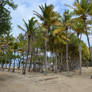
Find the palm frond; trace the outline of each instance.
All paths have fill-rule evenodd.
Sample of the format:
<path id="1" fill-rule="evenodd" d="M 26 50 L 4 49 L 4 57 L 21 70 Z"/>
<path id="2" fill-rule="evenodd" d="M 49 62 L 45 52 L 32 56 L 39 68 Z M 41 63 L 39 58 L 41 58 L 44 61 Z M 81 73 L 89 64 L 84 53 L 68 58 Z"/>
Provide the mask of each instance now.
<path id="1" fill-rule="evenodd" d="M 27 31 L 19 25 L 18 24 L 18 28 L 22 30 L 23 31 Z"/>

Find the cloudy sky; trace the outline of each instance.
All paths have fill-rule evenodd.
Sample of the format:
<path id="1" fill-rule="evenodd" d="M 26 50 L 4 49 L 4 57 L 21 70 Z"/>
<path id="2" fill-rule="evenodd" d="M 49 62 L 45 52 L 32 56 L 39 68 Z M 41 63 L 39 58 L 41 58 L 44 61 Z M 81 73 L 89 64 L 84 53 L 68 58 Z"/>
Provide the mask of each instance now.
<path id="1" fill-rule="evenodd" d="M 12 33 L 15 37 L 19 36 L 17 35 L 22 32 L 21 30 L 17 28 L 17 25 L 25 26 L 23 24 L 23 20 L 22 22 L 23 19 L 27 20 L 31 18 L 31 17 L 35 15 L 33 15 L 33 10 L 38 11 L 36 12 L 40 12 L 39 5 L 41 5 L 45 3 L 49 4 L 53 4 L 55 8 L 53 9 L 56 11 L 58 11 L 62 16 L 62 14 L 66 8 L 69 8 L 63 5 L 66 4 L 72 5 L 74 1 L 75 0 L 14 0 L 15 4 L 19 5 L 18 6 L 16 10 L 15 11 L 11 10 L 12 21 L 13 25 L 12 23 L 13 30 L 12 28 Z M 83 39 L 86 44 L 87 42 L 86 37 L 84 36 L 81 38 Z M 92 46 L 92 43 L 91 44 Z"/>

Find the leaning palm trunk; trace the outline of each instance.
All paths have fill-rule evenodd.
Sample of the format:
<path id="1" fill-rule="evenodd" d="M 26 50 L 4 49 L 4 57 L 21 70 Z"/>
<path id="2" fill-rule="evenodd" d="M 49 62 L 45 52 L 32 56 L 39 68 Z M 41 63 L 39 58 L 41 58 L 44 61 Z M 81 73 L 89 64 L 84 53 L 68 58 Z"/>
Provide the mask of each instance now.
<path id="1" fill-rule="evenodd" d="M 28 36 L 28 42 L 27 55 L 26 62 L 24 67 L 23 70 L 22 74 L 26 74 L 26 70 L 28 62 L 28 57 L 30 50 L 30 36 Z"/>
<path id="2" fill-rule="evenodd" d="M 91 63 L 92 61 L 92 54 L 91 49 L 90 42 L 88 34 L 87 28 L 85 20 L 84 21 L 85 27 L 84 28 L 86 33 L 88 44 L 89 49 L 90 53 Z"/>
<path id="3" fill-rule="evenodd" d="M 89 38 L 87 31 L 86 30 L 86 34 L 88 43 L 90 53 L 91 63 L 92 61 L 92 55 L 90 43 Z"/>

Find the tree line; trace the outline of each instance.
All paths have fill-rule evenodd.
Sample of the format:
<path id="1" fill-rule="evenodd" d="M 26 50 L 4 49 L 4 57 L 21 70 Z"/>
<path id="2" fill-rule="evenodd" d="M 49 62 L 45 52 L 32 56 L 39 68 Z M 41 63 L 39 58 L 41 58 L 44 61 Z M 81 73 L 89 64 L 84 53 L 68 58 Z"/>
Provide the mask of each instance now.
<path id="1" fill-rule="evenodd" d="M 20 25 L 17 27 L 26 33 L 22 34 L 22 33 L 16 38 L 11 35 L 11 20 L 10 11 L 4 6 L 8 5 L 8 7 L 10 7 L 14 9 L 18 8 L 17 7 L 12 0 L 1 0 L 0 3 L 0 52 L 0 61 L 2 69 L 8 68 L 8 72 L 9 71 L 15 72 L 16 66 L 16 62 L 17 64 L 17 69 L 21 69 L 23 74 L 26 74 L 27 70 L 29 72 L 33 71 L 37 72 L 43 72 L 46 74 L 50 71 L 58 72 L 59 71 L 67 71 L 68 75 L 70 70 L 71 71 L 75 69 L 80 69 L 80 75 L 82 72 L 82 66 L 88 66 L 92 64 L 92 56 L 90 43 L 89 39 L 89 35 L 91 31 L 91 27 L 92 21 L 91 23 L 92 11 L 92 1 L 90 0 L 75 0 L 74 4 L 72 6 L 68 5 L 64 5 L 69 8 L 72 9 L 72 12 L 67 9 L 63 12 L 63 15 L 61 15 L 56 11 L 54 11 L 54 7 L 51 3 L 51 5 L 44 4 L 39 6 L 41 13 L 37 12 L 38 11 L 33 11 L 34 17 L 33 17 L 27 21 L 23 20 L 25 26 L 23 27 Z M 86 35 L 88 43 L 88 47 L 82 40 L 81 41 L 82 35 Z M 38 20 L 36 19 L 40 19 L 40 21 Z"/>

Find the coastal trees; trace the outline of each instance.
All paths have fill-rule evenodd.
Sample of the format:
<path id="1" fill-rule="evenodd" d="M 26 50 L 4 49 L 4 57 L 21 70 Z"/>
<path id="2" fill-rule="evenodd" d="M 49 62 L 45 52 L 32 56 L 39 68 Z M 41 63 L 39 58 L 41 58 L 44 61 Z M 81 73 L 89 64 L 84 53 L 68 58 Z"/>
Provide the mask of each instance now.
<path id="1" fill-rule="evenodd" d="M 34 11 L 34 13 L 40 20 L 41 21 L 37 21 L 33 16 L 27 23 L 24 19 L 23 21 L 25 26 L 25 28 L 18 25 L 19 28 L 25 32 L 24 34 L 21 34 L 16 38 L 6 34 L 8 34 L 8 30 L 9 29 L 4 29 L 7 30 L 7 31 L 0 33 L 2 34 L 3 42 L 0 39 L 0 51 L 2 59 L 2 68 L 5 63 L 7 66 L 7 61 L 9 65 L 9 70 L 10 72 L 11 63 L 13 63 L 13 73 L 15 70 L 15 63 L 19 62 L 18 63 L 18 69 L 21 69 L 20 66 L 21 68 L 20 64 L 23 64 L 23 72 L 21 73 L 25 74 L 26 72 L 27 67 L 28 69 L 29 73 L 32 67 L 34 71 L 37 70 L 36 67 L 41 66 L 44 68 L 45 74 L 47 74 L 47 72 L 51 63 L 53 63 L 54 69 L 56 73 L 60 66 L 62 70 L 67 70 L 67 74 L 69 74 L 69 70 L 76 68 L 72 65 L 74 64 L 77 67 L 79 64 L 79 62 L 77 66 L 77 61 L 80 61 L 80 74 L 81 72 L 82 60 L 85 61 L 89 59 L 89 51 L 87 47 L 86 46 L 81 40 L 80 38 L 81 34 L 86 34 L 87 38 L 88 33 L 88 29 L 90 29 L 89 24 L 91 24 L 91 21 L 87 19 L 91 14 L 91 10 L 89 10 L 90 12 L 90 14 L 87 12 L 86 11 L 85 3 L 83 1 L 85 0 L 76 0 L 74 4 L 73 10 L 74 10 L 72 14 L 69 10 L 65 10 L 63 13 L 63 16 L 59 16 L 61 15 L 55 11 L 54 10 L 54 6 L 45 4 L 40 6 L 39 7 L 41 11 L 41 13 L 39 13 L 36 11 Z M 10 27 L 10 21 L 8 21 L 8 26 L 5 25 L 7 28 Z M 90 8 L 91 6 L 88 2 L 84 1 L 89 4 L 88 5 Z M 8 14 L 9 20 L 11 19 L 11 16 L 10 18 Z M 2 31 L 4 28 L 2 25 Z M 73 13 L 75 15 L 72 17 Z M 9 5 L 13 5 L 11 4 L 9 3 Z M 81 9 L 81 8 L 85 8 L 85 9 Z M 86 51 L 83 50 L 87 49 Z M 86 18 L 84 16 L 85 14 Z M 33 67 L 30 66 L 32 65 Z M 85 27 L 86 25 L 86 29 Z M 86 53 L 87 51 L 87 55 Z M 14 64 L 13 62 L 14 60 Z"/>
<path id="2" fill-rule="evenodd" d="M 28 56 L 30 53 L 30 44 L 32 43 L 30 43 L 33 38 L 34 32 L 35 34 L 37 19 L 36 21 L 34 17 L 32 17 L 28 22 L 27 24 L 24 20 L 24 22 L 26 29 L 22 28 L 21 26 L 17 26 L 22 30 L 25 31 L 27 36 L 28 42 L 27 53 L 27 57 L 25 66 L 23 70 L 23 74 L 27 73 L 26 72 L 26 69 L 28 60 Z M 30 69 L 29 68 L 29 70 L 30 70 Z"/>

